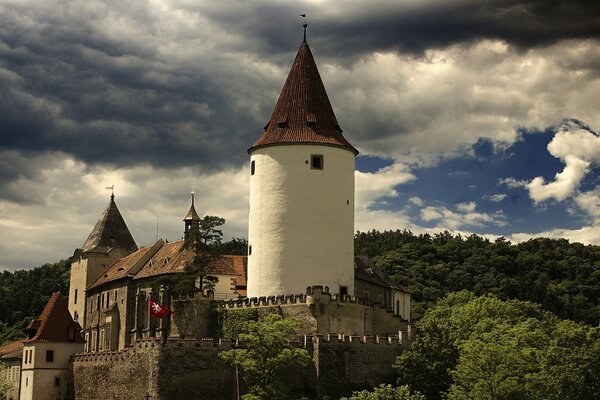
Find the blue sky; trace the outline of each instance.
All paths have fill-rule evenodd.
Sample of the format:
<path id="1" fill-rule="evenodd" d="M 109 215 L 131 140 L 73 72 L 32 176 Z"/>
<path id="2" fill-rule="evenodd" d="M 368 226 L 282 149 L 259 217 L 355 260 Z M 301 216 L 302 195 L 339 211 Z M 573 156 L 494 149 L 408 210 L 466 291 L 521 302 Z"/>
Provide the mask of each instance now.
<path id="1" fill-rule="evenodd" d="M 262 134 L 302 38 L 301 13 L 308 13 L 308 40 L 344 136 L 362 153 L 357 160 L 355 229 L 410 229 L 418 233 L 445 230 L 463 234 L 477 233 L 493 239 L 501 234 L 514 242 L 545 235 L 600 245 L 599 139 L 600 61 L 600 5 L 584 0 L 558 1 L 547 7 L 537 0 L 375 1 L 351 2 L 258 0 L 250 2 L 198 0 L 191 3 L 171 0 L 116 2 L 112 1 L 0 0 L 0 269 L 29 268 L 68 257 L 81 246 L 110 199 L 106 186 L 115 186 L 116 201 L 138 245 L 150 244 L 158 235 L 169 240 L 181 238 L 192 186 L 195 192 L 198 213 L 225 217 L 224 239 L 246 236 L 248 215 L 248 147 Z"/>

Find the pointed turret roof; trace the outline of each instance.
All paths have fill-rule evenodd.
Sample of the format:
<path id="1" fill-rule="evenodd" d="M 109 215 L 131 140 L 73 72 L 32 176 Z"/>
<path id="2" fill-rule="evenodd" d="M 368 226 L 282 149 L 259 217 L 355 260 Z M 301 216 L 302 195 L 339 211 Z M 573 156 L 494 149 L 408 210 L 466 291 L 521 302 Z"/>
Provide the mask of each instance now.
<path id="1" fill-rule="evenodd" d="M 283 144 L 317 144 L 328 145 L 345 148 L 357 154 L 358 152 L 344 137 L 335 115 L 308 44 L 304 40 L 299 49 L 270 119 L 263 134 L 248 151 L 249 153 L 261 147 Z"/>
<path id="2" fill-rule="evenodd" d="M 191 206 L 189 211 L 183 221 L 200 221 L 201 219 L 197 213 L 195 209 L 194 200 L 194 192 L 191 192 Z"/>
<path id="3" fill-rule="evenodd" d="M 137 250 L 138 248 L 114 200 L 114 193 L 108 206 L 100 217 L 81 249 L 82 252 L 106 252 L 111 248 L 120 248 L 132 252 Z"/>
<path id="4" fill-rule="evenodd" d="M 58 293 L 53 293 L 38 319 L 32 320 L 27 328 L 31 333 L 31 337 L 24 342 L 37 342 L 41 341 L 54 342 L 73 342 L 84 343 L 85 341 L 80 335 L 81 328 L 79 324 L 72 319 L 66 300 Z"/>

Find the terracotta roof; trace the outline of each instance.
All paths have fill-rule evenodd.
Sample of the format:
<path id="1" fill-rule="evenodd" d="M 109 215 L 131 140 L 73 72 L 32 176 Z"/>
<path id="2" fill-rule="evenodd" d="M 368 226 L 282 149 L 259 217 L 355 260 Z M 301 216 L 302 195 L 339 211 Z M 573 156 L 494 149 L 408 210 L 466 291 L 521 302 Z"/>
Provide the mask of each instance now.
<path id="1" fill-rule="evenodd" d="M 23 342 L 25 340 L 24 338 L 11 342 L 5 344 L 0 347 L 0 358 L 13 358 L 22 356 Z"/>
<path id="2" fill-rule="evenodd" d="M 31 322 L 27 329 L 31 330 L 35 330 L 35 334 L 24 342 L 38 342 L 42 341 L 53 342 L 73 342 L 84 343 L 85 341 L 80 333 L 81 329 L 78 323 L 73 320 L 69 312 L 67 303 L 63 297 L 58 293 L 53 293 L 38 319 Z"/>
<path id="3" fill-rule="evenodd" d="M 345 148 L 357 154 L 358 152 L 344 137 L 336 118 L 310 49 L 307 43 L 303 42 L 300 47 L 274 109 L 270 119 L 266 126 L 263 134 L 248 151 L 249 153 L 261 147 L 283 144 L 322 144 Z"/>
<path id="4" fill-rule="evenodd" d="M 100 217 L 81 249 L 82 252 L 106 252 L 111 248 L 120 248 L 132 252 L 137 250 L 138 248 L 125 222 L 118 209 L 114 200 L 114 195 L 112 195 L 108 206 Z"/>
<path id="5" fill-rule="evenodd" d="M 366 256 L 357 256 L 354 261 L 355 263 L 355 279 L 357 279 L 372 283 L 377 285 L 394 289 L 409 293 L 409 291 L 397 285 L 391 280 Z"/>
<path id="6" fill-rule="evenodd" d="M 231 258 L 233 262 L 233 267 L 237 275 L 236 280 L 236 290 L 240 296 L 247 296 L 247 256 L 225 256 Z"/>
<path id="7" fill-rule="evenodd" d="M 185 240 L 180 240 L 173 242 L 164 244 L 141 269 L 135 276 L 134 279 L 139 279 L 166 274 L 184 272 L 185 266 L 193 261 L 194 255 L 193 248 L 185 246 Z M 225 256 L 220 259 L 214 260 L 209 266 L 206 271 L 207 273 L 231 275 L 237 275 L 231 256 Z"/>
<path id="8" fill-rule="evenodd" d="M 118 280 L 128 276 L 131 277 L 135 276 L 139 271 L 157 251 L 161 248 L 164 242 L 161 238 L 154 245 L 143 247 L 137 251 L 119 260 L 107 269 L 105 273 L 101 276 L 87 288 L 88 290 L 93 289 L 106 283 Z"/>
<path id="9" fill-rule="evenodd" d="M 189 221 L 187 220 L 196 221 L 200 221 L 201 219 L 197 213 L 195 209 L 194 202 L 194 192 L 192 192 L 191 195 L 191 206 L 189 211 L 185 218 L 184 217 L 183 221 Z"/>

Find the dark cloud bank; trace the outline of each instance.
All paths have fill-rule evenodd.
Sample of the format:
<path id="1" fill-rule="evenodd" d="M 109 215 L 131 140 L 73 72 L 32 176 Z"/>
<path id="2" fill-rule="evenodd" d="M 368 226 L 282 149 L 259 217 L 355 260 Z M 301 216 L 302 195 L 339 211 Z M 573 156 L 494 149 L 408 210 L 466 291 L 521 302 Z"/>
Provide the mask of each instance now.
<path id="1" fill-rule="evenodd" d="M 286 71 L 300 38 L 298 15 L 299 11 L 309 11 L 310 39 L 326 59 L 351 60 L 376 51 L 395 51 L 418 57 L 427 49 L 486 38 L 501 39 L 520 48 L 544 46 L 565 38 L 599 38 L 600 3 L 596 1 L 425 1 L 404 5 L 400 2 L 345 4 L 315 6 L 303 3 L 292 5 L 260 1 L 233 6 L 226 3 L 208 2 L 188 5 L 188 12 L 197 13 L 198 40 L 205 42 L 208 49 L 200 55 L 180 54 L 181 60 L 164 56 L 163 49 L 170 42 L 190 42 L 195 33 L 181 30 L 169 37 L 160 36 L 159 16 L 153 15 L 142 4 L 107 4 L 120 19 L 115 21 L 79 2 L 68 6 L 52 2 L 0 6 L 0 150 L 32 153 L 58 151 L 68 153 L 89 164 L 101 163 L 119 166 L 143 163 L 166 167 L 186 165 L 200 165 L 210 169 L 246 162 L 245 149 L 256 139 L 267 120 L 282 82 L 281 77 L 263 77 L 235 60 L 248 57 L 278 65 Z M 139 36 L 103 31 L 97 21 L 106 18 L 106 26 L 122 24 L 136 28 Z M 4 181 L 19 176 L 11 166 L 3 165 L 0 175 Z M 220 38 L 226 33 L 235 39 L 225 48 Z"/>

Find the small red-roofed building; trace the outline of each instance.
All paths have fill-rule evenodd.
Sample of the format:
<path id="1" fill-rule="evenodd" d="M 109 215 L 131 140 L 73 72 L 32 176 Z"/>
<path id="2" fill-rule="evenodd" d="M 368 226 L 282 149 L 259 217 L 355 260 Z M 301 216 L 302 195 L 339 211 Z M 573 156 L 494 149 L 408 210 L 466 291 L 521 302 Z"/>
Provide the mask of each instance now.
<path id="1" fill-rule="evenodd" d="M 4 375 L 4 380 L 10 385 L 9 389 L 4 392 L 0 392 L 0 399 L 11 400 L 15 400 L 19 399 L 19 390 L 21 370 L 23 343 L 24 338 L 0 346 L 0 362 L 4 364 L 5 368 L 1 371 Z"/>
<path id="2" fill-rule="evenodd" d="M 85 342 L 80 333 L 81 329 L 80 325 L 72 319 L 67 302 L 59 293 L 53 293 L 41 314 L 37 319 L 31 321 L 27 328 L 28 336 L 23 343 L 20 389 L 20 400 L 59 400 L 71 398 L 70 387 L 70 361 L 72 355 L 83 351 Z"/>

